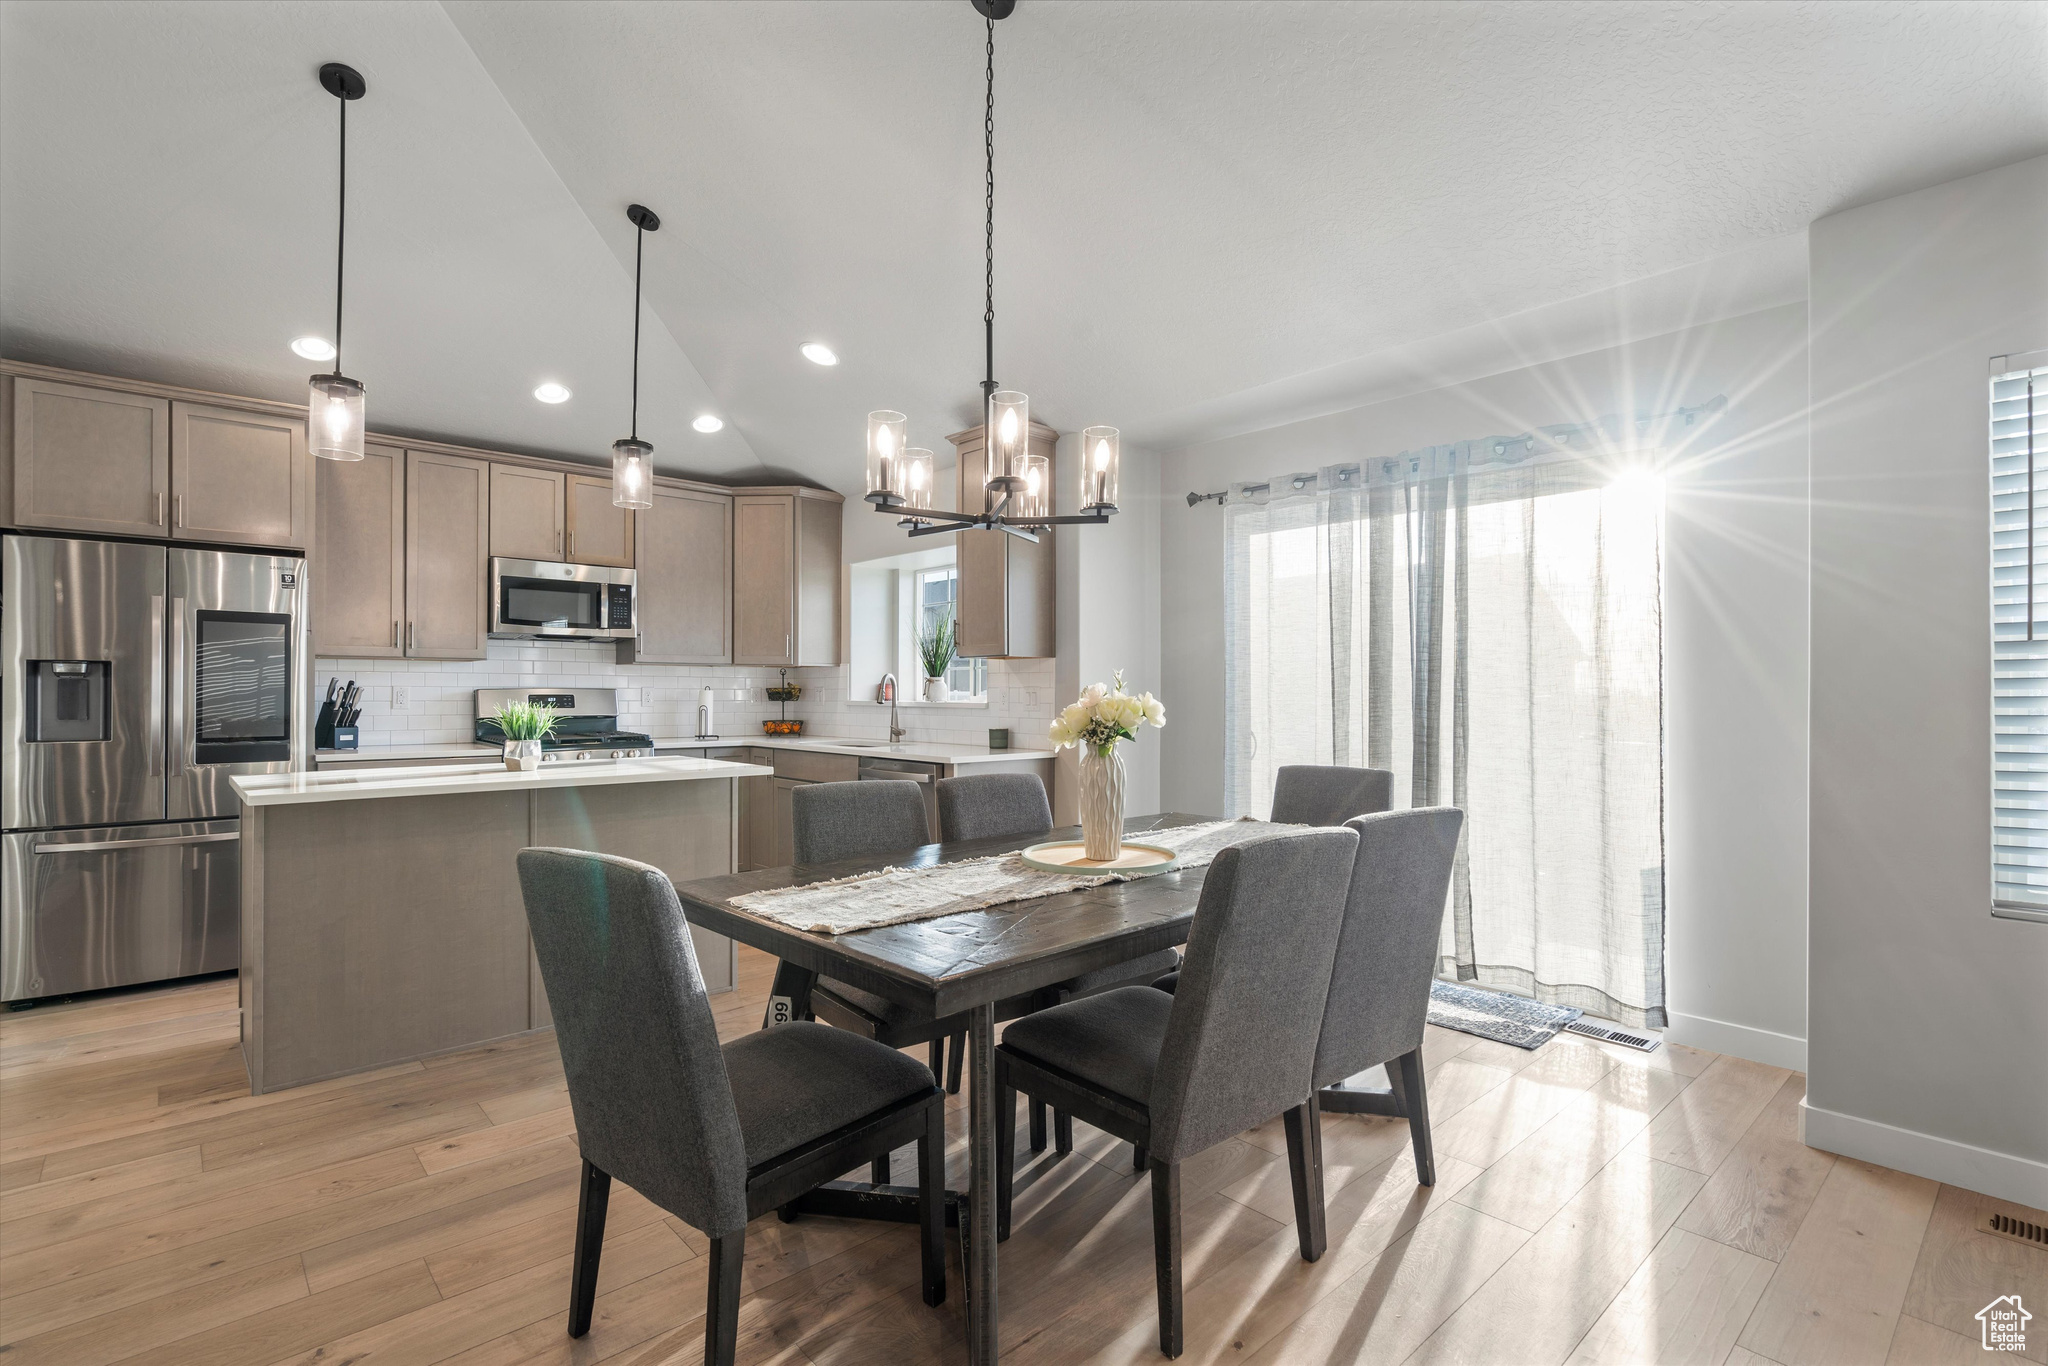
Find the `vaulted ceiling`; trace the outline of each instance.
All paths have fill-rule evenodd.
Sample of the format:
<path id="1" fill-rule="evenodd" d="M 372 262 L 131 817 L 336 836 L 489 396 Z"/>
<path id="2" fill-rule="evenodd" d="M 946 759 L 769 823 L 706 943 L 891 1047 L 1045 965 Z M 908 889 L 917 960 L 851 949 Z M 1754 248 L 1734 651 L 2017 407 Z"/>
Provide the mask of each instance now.
<path id="1" fill-rule="evenodd" d="M 867 410 L 903 408 L 917 443 L 937 448 L 972 416 L 981 370 L 982 24 L 963 0 L 844 3 L 54 3 L 12 0 L 0 9 L 0 347 L 7 355 L 295 400 L 311 367 L 285 349 L 294 336 L 332 331 L 335 106 L 312 78 L 323 60 L 361 69 L 370 94 L 351 108 L 347 370 L 369 384 L 372 427 L 598 460 L 627 424 L 635 200 L 663 216 L 647 248 L 641 427 L 663 469 L 721 478 L 792 477 L 852 491 Z M 1058 428 L 1112 422 L 1137 443 L 1171 446 L 1285 419 L 1367 383 L 1379 359 L 1449 351 L 1502 322 L 1664 278 L 1726 315 L 1803 289 L 1796 233 L 1827 212 L 2048 151 L 2048 6 L 2038 4 L 1316 3 L 1025 0 L 997 30 L 997 373 Z M 824 370 L 797 354 L 810 339 L 831 344 L 843 364 Z M 575 392 L 551 409 L 530 396 L 548 378 Z M 727 419 L 710 437 L 688 427 L 701 411 Z"/>

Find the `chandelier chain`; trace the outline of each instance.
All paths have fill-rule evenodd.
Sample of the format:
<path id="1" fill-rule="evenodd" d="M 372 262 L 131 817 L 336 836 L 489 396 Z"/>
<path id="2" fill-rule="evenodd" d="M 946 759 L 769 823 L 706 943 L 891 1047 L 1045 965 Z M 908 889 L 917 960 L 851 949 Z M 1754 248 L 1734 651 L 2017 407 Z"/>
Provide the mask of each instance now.
<path id="1" fill-rule="evenodd" d="M 338 377 L 342 372 L 341 350 L 342 342 L 343 285 L 345 246 L 346 166 L 346 112 L 349 101 L 345 95 L 337 100 L 340 107 L 339 162 L 339 191 L 338 200 L 336 312 L 334 374 Z"/>
<path id="2" fill-rule="evenodd" d="M 630 439 L 637 442 L 637 414 L 638 368 L 641 322 L 641 279 L 645 232 L 644 223 L 636 223 L 635 319 L 634 324 L 631 423 Z"/>
<path id="3" fill-rule="evenodd" d="M 993 104 L 994 68 L 994 18 L 988 18 L 986 28 L 987 33 L 985 51 L 986 65 L 985 140 L 985 307 L 984 311 L 986 380 L 985 390 L 992 390 L 994 383 L 993 358 L 993 277 L 993 223 L 995 184 L 993 156 L 994 121 Z"/>

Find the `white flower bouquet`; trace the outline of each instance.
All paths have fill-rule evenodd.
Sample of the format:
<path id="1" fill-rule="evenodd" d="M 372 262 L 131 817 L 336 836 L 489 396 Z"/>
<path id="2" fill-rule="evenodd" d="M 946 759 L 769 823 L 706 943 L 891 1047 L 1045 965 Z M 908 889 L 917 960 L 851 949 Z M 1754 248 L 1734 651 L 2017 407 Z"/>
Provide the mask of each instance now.
<path id="1" fill-rule="evenodd" d="M 1111 687 L 1096 683 L 1083 690 L 1078 700 L 1066 707 L 1050 727 L 1049 739 L 1056 749 L 1083 745 L 1106 758 L 1119 740 L 1134 739 L 1140 725 L 1165 726 L 1164 705 L 1150 693 L 1129 694 L 1121 670 L 1115 673 Z"/>

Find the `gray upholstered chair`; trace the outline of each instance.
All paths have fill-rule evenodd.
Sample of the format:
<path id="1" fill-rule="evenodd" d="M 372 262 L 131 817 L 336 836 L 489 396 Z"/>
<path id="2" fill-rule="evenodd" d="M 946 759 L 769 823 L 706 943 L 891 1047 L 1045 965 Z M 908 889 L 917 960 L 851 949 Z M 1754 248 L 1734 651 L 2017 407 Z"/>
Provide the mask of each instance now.
<path id="1" fill-rule="evenodd" d="M 1208 870 L 1189 939 L 1183 989 L 1174 996 L 1145 987 L 1126 987 L 1038 1012 L 1011 1024 L 997 1050 L 998 1239 L 1008 1235 L 1013 1180 L 1015 1092 L 1023 1091 L 1080 1117 L 1144 1151 L 1151 1175 L 1161 1350 L 1178 1357 L 1182 1343 L 1179 1181 L 1181 1162 L 1278 1114 L 1285 1117 L 1300 1253 L 1305 1260 L 1318 1260 L 1326 1243 L 1318 1152 L 1310 1144 L 1314 1106 L 1314 1067 L 1358 839 L 1353 830 L 1333 829 L 1278 836 L 1223 850 Z"/>
<path id="2" fill-rule="evenodd" d="M 941 838 L 945 842 L 985 839 L 1029 839 L 1047 834 L 1053 829 L 1052 814 L 1044 785 L 1034 773 L 967 775 L 938 781 L 936 789 Z M 1059 982 L 1039 993 L 1035 1005 L 1043 1007 L 1125 986 L 1143 984 L 1178 966 L 1179 956 L 1169 947 Z M 1030 1140 L 1034 1152 L 1045 1148 L 1047 1107 L 1034 1099 L 1030 1109 Z M 1053 1125 L 1058 1152 L 1072 1151 L 1071 1118 L 1055 1108 Z M 954 1039 L 955 1072 L 948 1074 L 948 1090 L 958 1092 L 957 1061 L 964 1049 L 964 1038 Z"/>
<path id="3" fill-rule="evenodd" d="M 792 791 L 793 849 L 797 865 L 819 864 L 910 851 L 931 841 L 921 785 L 907 779 L 804 784 Z M 845 982 L 827 977 L 818 980 L 811 992 L 811 1015 L 835 1026 L 862 1034 L 895 1049 L 927 1043 L 933 1074 L 945 1075 L 945 1039 L 955 1036 L 955 1055 L 948 1088 L 957 1094 L 966 1025 L 964 1014 L 937 1020 Z M 887 1155 L 875 1160 L 874 1181 L 884 1185 L 889 1179 Z"/>
<path id="4" fill-rule="evenodd" d="M 925 1301 L 936 1306 L 944 1299 L 944 1094 L 925 1065 L 869 1040 L 815 1023 L 797 1022 L 747 1035 L 721 1048 L 687 924 L 672 885 L 658 869 L 622 858 L 565 849 L 529 848 L 516 860 L 528 919 L 554 1020 L 583 1162 L 568 1325 L 570 1337 L 583 1337 L 591 1321 L 611 1180 L 622 1178 L 647 1199 L 710 1237 L 705 1360 L 719 1365 L 733 1362 L 747 1221 L 907 1141 L 918 1143 Z"/>
<path id="5" fill-rule="evenodd" d="M 1315 1065 L 1320 1110 L 1398 1116 L 1408 1120 L 1419 1183 L 1433 1186 L 1435 1175 L 1421 1053 L 1443 917 L 1464 813 L 1441 806 L 1362 816 L 1345 822 L 1360 838 Z M 1391 1085 L 1387 1089 L 1346 1088 L 1344 1080 L 1384 1062 Z M 1320 1152 L 1319 1122 L 1314 1139 Z"/>
<path id="6" fill-rule="evenodd" d="M 1320 765 L 1285 765 L 1277 769 L 1270 820 L 1277 823 L 1335 827 L 1356 816 L 1390 810 L 1393 774 L 1389 770 Z M 1151 984 L 1169 992 L 1174 990 L 1178 972 L 1166 972 Z"/>
<path id="7" fill-rule="evenodd" d="M 1271 818 L 1272 822 L 1321 826 L 1339 826 L 1352 817 L 1388 811 L 1391 807 L 1393 774 L 1389 770 L 1322 765 L 1284 765 L 1276 771 Z"/>

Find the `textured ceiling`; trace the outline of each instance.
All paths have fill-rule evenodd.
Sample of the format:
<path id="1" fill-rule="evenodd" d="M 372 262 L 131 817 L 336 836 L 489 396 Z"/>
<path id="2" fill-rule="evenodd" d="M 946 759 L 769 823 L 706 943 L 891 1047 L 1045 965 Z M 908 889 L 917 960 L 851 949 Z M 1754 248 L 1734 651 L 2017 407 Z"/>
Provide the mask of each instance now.
<path id="1" fill-rule="evenodd" d="M 281 349 L 292 334 L 325 327 L 334 112 L 309 79 L 321 59 L 349 60 L 367 74 L 372 96 L 354 108 L 349 369 L 368 381 L 377 423 L 595 456 L 621 431 L 633 237 L 622 207 L 641 199 L 665 220 L 646 246 L 652 329 L 641 422 L 665 468 L 728 476 L 762 466 L 850 489 L 868 408 L 902 407 L 922 445 L 967 422 L 980 373 L 981 25 L 964 1 L 843 3 L 56 6 L 12 0 L 0 17 L 0 340 L 6 350 L 285 396 L 308 367 Z M 2040 4 L 1288 4 L 1026 0 L 998 29 L 998 375 L 1063 430 L 1106 421 L 1155 446 L 1204 440 L 1527 353 L 1530 318 L 1571 315 L 1547 345 L 1598 345 L 1619 300 L 1662 299 L 1658 320 L 1766 306 L 1802 290 L 1796 234 L 1826 212 L 2048 151 L 2048 7 Z M 545 411 L 527 393 L 544 376 L 570 383 L 576 400 Z M 819 370 L 795 351 L 814 337 L 834 345 L 845 363 Z M 733 424 L 713 439 L 686 430 L 702 407 Z"/>

